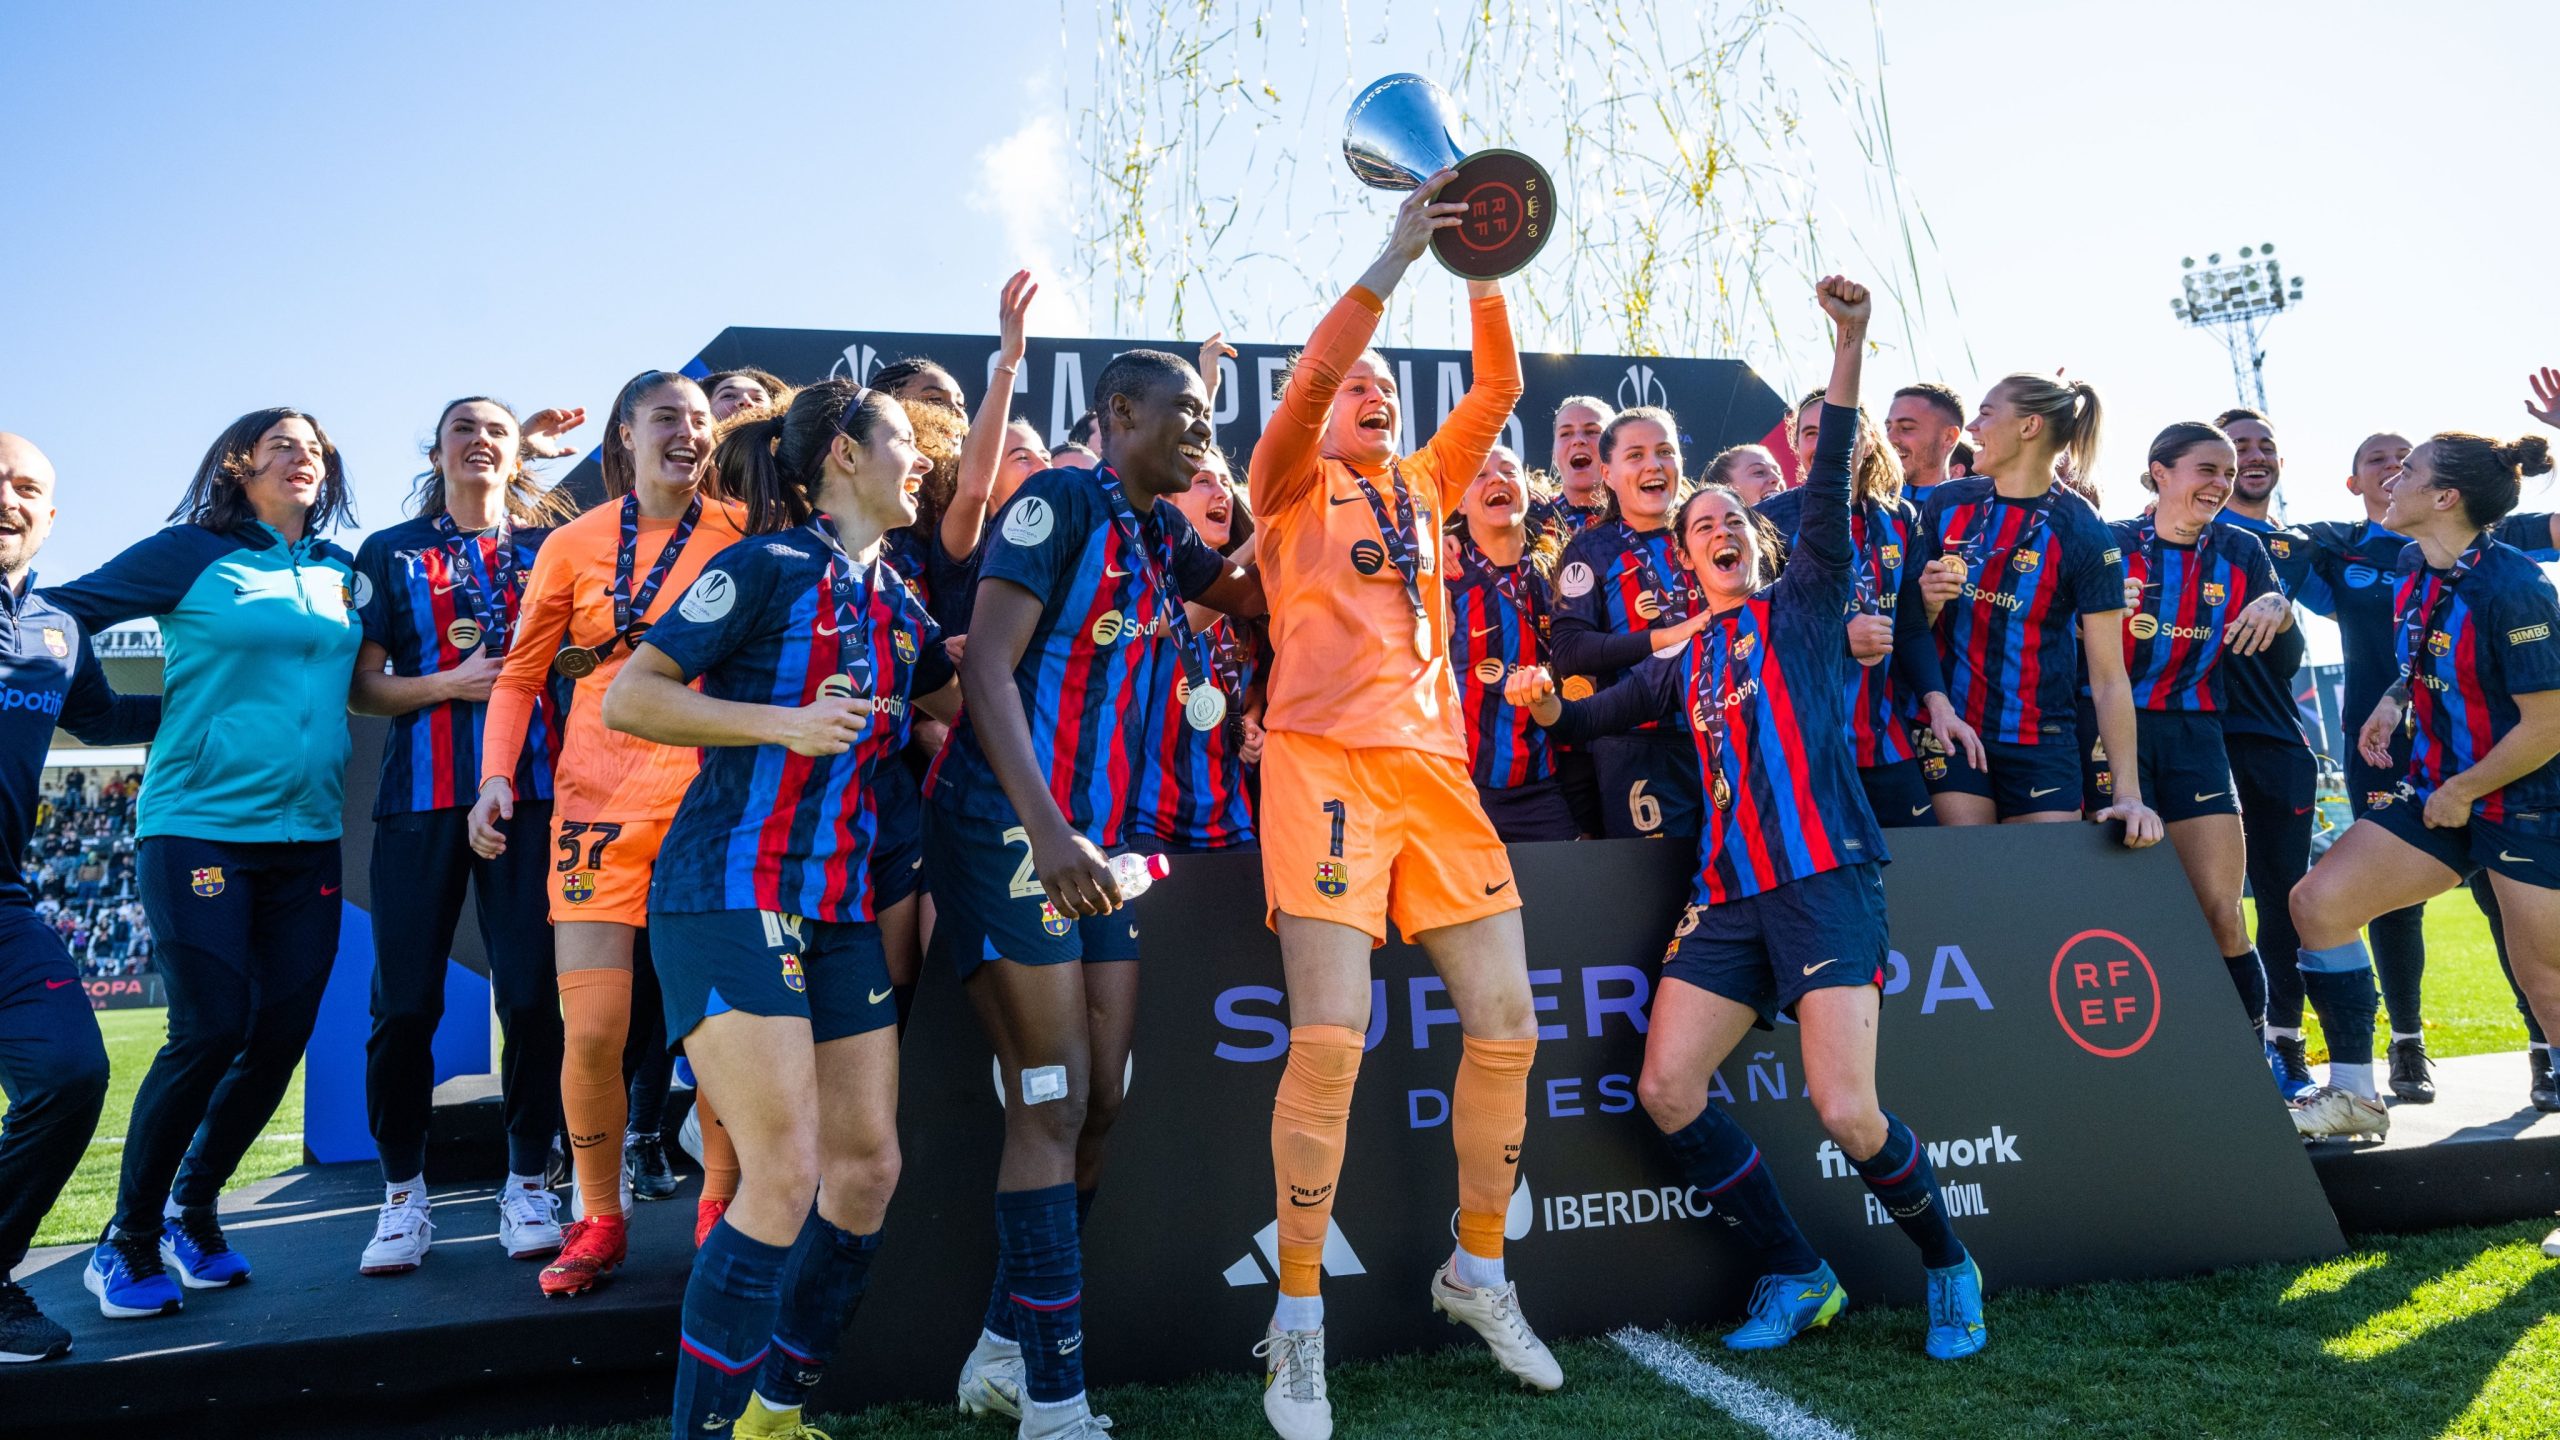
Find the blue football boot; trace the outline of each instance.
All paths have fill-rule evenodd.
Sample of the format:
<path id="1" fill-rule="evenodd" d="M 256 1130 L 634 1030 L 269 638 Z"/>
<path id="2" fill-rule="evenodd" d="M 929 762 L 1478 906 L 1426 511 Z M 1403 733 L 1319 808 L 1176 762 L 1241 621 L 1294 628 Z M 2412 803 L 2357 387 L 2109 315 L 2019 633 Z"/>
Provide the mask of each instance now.
<path id="1" fill-rule="evenodd" d="M 183 1294 L 164 1268 L 155 1236 L 126 1234 L 111 1229 L 94 1250 L 83 1277 L 84 1288 L 97 1297 L 102 1316 L 109 1318 L 140 1318 L 176 1313 L 183 1308 Z"/>
<path id="2" fill-rule="evenodd" d="M 1928 1355 L 1939 1360 L 1959 1359 L 1980 1352 L 1987 1344 L 1980 1272 L 1970 1255 L 1954 1267 L 1927 1270 L 1927 1307 L 1930 1321 L 1925 1346 Z"/>
<path id="3" fill-rule="evenodd" d="M 248 1260 L 230 1247 L 210 1206 L 164 1218 L 158 1251 L 164 1264 L 178 1275 L 187 1288 L 221 1288 L 248 1281 L 251 1271 Z"/>
<path id="4" fill-rule="evenodd" d="M 1737 1352 L 1777 1349 L 1807 1330 L 1827 1325 L 1845 1306 L 1847 1296 L 1827 1262 L 1811 1272 L 1791 1275 L 1774 1274 L 1763 1277 L 1754 1288 L 1746 1323 L 1724 1337 L 1724 1346 Z"/>

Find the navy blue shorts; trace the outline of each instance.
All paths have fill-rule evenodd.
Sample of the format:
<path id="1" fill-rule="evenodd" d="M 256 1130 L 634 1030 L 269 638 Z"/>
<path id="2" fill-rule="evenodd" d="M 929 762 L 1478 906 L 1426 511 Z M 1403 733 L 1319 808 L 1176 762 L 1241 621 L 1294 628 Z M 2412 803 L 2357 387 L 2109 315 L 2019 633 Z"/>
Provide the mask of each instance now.
<path id="1" fill-rule="evenodd" d="M 736 910 L 692 913 L 651 912 L 649 927 L 650 948 L 661 989 L 670 1041 L 679 1041 L 710 1016 L 735 1011 L 764 1016 L 797 1016 L 811 1022 L 813 1043 L 822 1043 L 895 1025 L 897 1016 L 878 927 L 872 922 L 827 922 L 773 911 Z"/>
<path id="2" fill-rule="evenodd" d="M 923 883 L 923 802 L 917 780 L 903 763 L 889 763 L 873 767 L 875 834 L 869 863 L 875 915 L 917 894 Z"/>
<path id="3" fill-rule="evenodd" d="M 1504 844 L 1545 841 L 1571 841 L 1583 838 L 1560 779 L 1552 777 L 1513 787 L 1475 787 L 1486 816 Z"/>
<path id="4" fill-rule="evenodd" d="M 1682 727 L 1598 738 L 1590 744 L 1599 787 L 1603 828 L 1606 838 L 1694 838 L 1702 834 L 1704 783 L 1694 742 Z"/>
<path id="5" fill-rule="evenodd" d="M 2219 713 L 2144 710 L 2138 714 L 2138 768 L 2145 802 L 2167 823 L 2213 815 L 2238 815 L 2240 809 Z"/>
<path id="6" fill-rule="evenodd" d="M 2404 726 L 2395 731 L 2392 752 L 2395 762 L 2387 769 L 2374 767 L 2363 759 L 2361 750 L 2351 734 L 2348 739 L 2344 779 L 2351 818 L 2361 818 L 2371 811 L 2391 803 L 2397 797 L 2402 777 L 2406 775 L 2413 742 Z"/>
<path id="7" fill-rule="evenodd" d="M 1020 826 L 954 814 L 940 805 L 926 806 L 925 853 L 928 883 L 937 911 L 928 954 L 965 981 L 983 964 L 1000 958 L 1027 965 L 1135 960 L 1138 954 L 1138 926 L 1134 913 L 1125 907 L 1109 915 L 1078 920 L 1058 913 L 1049 903 L 1034 871 L 1028 837 Z"/>
<path id="8" fill-rule="evenodd" d="M 2424 824 L 2424 801 L 2404 782 L 2387 795 L 2387 803 L 2370 808 L 2361 820 L 2372 822 L 2447 867 L 2464 883 L 2484 869 L 2541 889 L 2560 889 L 2560 838 L 2515 825 L 2476 818 L 2459 828 L 2433 828 Z"/>
<path id="9" fill-rule="evenodd" d="M 1798 1000 L 1814 988 L 1882 984 L 1888 947 L 1886 904 L 1878 866 L 1869 862 L 1820 872 L 1751 896 L 1709 904 L 1703 885 L 1696 887 L 1663 963 L 1661 974 L 1753 1008 L 1760 1028 L 1772 1028 L 1775 1014 L 1793 1015 Z"/>
<path id="10" fill-rule="evenodd" d="M 1871 810 L 1881 828 L 1935 827 L 1936 823 L 1931 795 L 1922 773 L 1921 762 L 1917 757 L 1884 765 L 1861 767 L 1858 774 Z"/>
<path id="11" fill-rule="evenodd" d="M 1989 773 L 1974 768 L 1962 752 L 1923 756 L 1923 773 L 1932 794 L 1955 793 L 1992 798 L 1998 818 L 2047 813 L 2079 813 L 2083 807 L 2084 778 L 2075 734 L 2057 729 L 2032 745 L 1987 740 L 1982 742 Z"/>

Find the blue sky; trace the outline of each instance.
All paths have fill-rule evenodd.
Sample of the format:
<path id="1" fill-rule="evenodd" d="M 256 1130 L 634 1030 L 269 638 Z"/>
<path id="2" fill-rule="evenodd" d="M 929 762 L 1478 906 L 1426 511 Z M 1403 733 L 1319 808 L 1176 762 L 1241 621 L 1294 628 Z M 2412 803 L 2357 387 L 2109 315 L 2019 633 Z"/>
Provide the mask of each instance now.
<path id="1" fill-rule="evenodd" d="M 726 324 L 982 330 L 1007 269 L 1071 259 L 1060 126 L 1091 97 L 1093 15 L 1053 4 L 765 5 L 742 7 L 574 4 L 9 6 L 1 9 L 0 426 L 34 437 L 62 471 L 62 519 L 40 569 L 55 580 L 87 570 L 160 521 L 210 437 L 242 410 L 284 402 L 318 413 L 347 453 L 365 523 L 395 521 L 438 405 L 466 392 L 600 409 L 629 372 L 680 362 Z M 1877 14 L 1903 184 L 1930 226 L 1924 262 L 1957 303 L 1877 361 L 1874 379 L 1946 378 L 1970 395 L 2006 369 L 2067 366 L 2107 394 L 2115 425 L 2103 476 L 2121 512 L 2151 432 L 2230 401 L 2223 352 L 2170 317 L 2179 256 L 2270 240 L 2309 280 L 2309 303 L 2270 334 L 2269 382 L 2297 517 L 2346 514 L 2337 484 L 2350 446 L 2375 427 L 2524 429 L 2522 376 L 2560 358 L 2548 66 L 2560 47 L 2560 6 L 2266 3 L 2067 6 L 1921 0 L 1810 0 L 1793 8 L 1831 49 L 1874 70 Z M 1365 6 L 1350 36 L 1331 5 L 1275 8 L 1276 71 L 1303 79 L 1312 206 L 1343 206 L 1343 253 L 1306 262 L 1324 287 L 1348 282 L 1382 228 L 1385 200 L 1344 196 L 1321 157 L 1337 135 L 1346 77 L 1417 67 L 1475 7 Z M 1882 235 L 1862 159 L 1827 133 L 1799 178 L 1845 263 Z M 1256 339 L 1293 340 L 1317 298 L 1264 286 L 1214 314 Z M 1453 282 L 1423 277 L 1397 339 L 1448 341 Z M 1818 356 L 1802 344 L 1753 356 L 1782 393 L 1810 383 Z M 1034 328 L 1081 334 L 1093 298 L 1046 294 Z"/>

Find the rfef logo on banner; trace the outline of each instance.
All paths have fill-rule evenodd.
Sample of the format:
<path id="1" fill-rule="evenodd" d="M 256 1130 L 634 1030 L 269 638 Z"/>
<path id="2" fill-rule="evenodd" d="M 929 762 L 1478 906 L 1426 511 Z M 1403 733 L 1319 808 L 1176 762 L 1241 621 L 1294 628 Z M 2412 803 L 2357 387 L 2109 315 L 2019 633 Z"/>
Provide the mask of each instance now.
<path id="1" fill-rule="evenodd" d="M 2066 1034 L 2085 1051 L 2103 1058 L 2120 1059 L 2141 1050 L 2156 1031 L 2162 1006 L 2158 977 L 2147 957 L 2129 939 L 2109 930 L 2087 930 L 2065 942 L 2052 963 L 2050 987 L 2054 1011 Z"/>

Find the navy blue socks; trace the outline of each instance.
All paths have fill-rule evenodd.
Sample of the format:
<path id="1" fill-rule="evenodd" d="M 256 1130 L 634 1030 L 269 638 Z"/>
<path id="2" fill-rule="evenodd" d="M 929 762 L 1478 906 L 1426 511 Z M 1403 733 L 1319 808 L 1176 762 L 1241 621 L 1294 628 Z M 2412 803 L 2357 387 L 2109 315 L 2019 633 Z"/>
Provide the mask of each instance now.
<path id="1" fill-rule="evenodd" d="M 803 1405 L 809 1392 L 819 1383 L 835 1345 L 851 1321 L 867 1287 L 868 1271 L 880 1244 L 880 1232 L 856 1236 L 811 1213 L 788 1261 L 771 1348 L 753 1387 L 772 1408 L 785 1409 Z"/>
<path id="2" fill-rule="evenodd" d="M 1010 1304 L 1010 1331 L 1022 1346 L 1026 1370 L 1026 1399 L 1037 1404 L 1060 1404 L 1083 1395 L 1080 1251 L 1075 1188 L 1069 1183 L 1028 1191 L 998 1192 L 996 1200 L 1000 1247 L 998 1283 Z"/>
<path id="3" fill-rule="evenodd" d="M 1821 1262 L 1789 1212 L 1750 1135 L 1711 1102 L 1693 1122 L 1664 1136 L 1689 1187 L 1707 1194 L 1716 1212 L 1760 1250 L 1771 1274 L 1802 1274 L 1815 1270 Z"/>
<path id="4" fill-rule="evenodd" d="M 775 1328 L 784 1270 L 793 1250 L 748 1238 L 724 1219 L 713 1227 L 695 1258 L 682 1305 L 673 1412 L 673 1435 L 681 1440 L 724 1429 L 743 1412 Z"/>
<path id="5" fill-rule="evenodd" d="M 1910 1129 L 1891 1114 L 1886 1113 L 1887 1135 L 1883 1146 L 1867 1160 L 1850 1162 L 1902 1231 L 1919 1247 L 1927 1269 L 1944 1269 L 1964 1261 L 1967 1252 L 1955 1236 L 1940 1199 L 1939 1186 L 1927 1154 Z"/>

